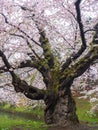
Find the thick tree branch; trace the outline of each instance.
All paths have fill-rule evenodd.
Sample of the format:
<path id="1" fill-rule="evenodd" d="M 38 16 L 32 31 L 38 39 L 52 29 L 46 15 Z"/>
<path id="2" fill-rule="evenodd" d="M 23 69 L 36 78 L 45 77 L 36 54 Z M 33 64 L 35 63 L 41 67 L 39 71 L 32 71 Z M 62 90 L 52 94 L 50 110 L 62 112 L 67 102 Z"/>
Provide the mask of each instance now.
<path id="1" fill-rule="evenodd" d="M 43 77 L 43 81 L 45 82 L 47 88 L 49 86 L 48 82 L 49 84 L 51 80 L 52 83 L 51 78 L 50 69 L 49 68 L 45 62 L 43 58 L 41 61 L 37 61 L 33 62 L 30 60 L 26 60 L 25 62 L 21 62 L 21 63 L 18 67 L 18 68 L 31 67 L 32 69 L 32 67 L 36 69 L 41 73 Z"/>
<path id="2" fill-rule="evenodd" d="M 43 49 L 43 54 L 45 58 L 47 61 L 46 61 L 48 65 L 50 68 L 50 69 L 54 67 L 54 58 L 53 54 L 51 50 L 50 44 L 48 38 L 46 38 L 46 36 L 45 31 L 41 30 L 40 30 L 39 34 L 40 32 L 40 42 Z"/>
<path id="3" fill-rule="evenodd" d="M 87 54 L 85 55 L 80 59 L 78 60 L 80 61 L 76 62 L 76 64 L 72 66 L 71 71 L 72 69 L 73 77 L 75 78 L 80 76 L 91 66 L 89 65 L 93 65 L 91 64 L 98 59 L 98 45 L 94 45 L 96 46 L 91 46 L 91 47 Z"/>
<path id="4" fill-rule="evenodd" d="M 4 53 L 2 53 L 4 52 L 0 50 L 0 56 L 2 59 L 7 69 L 10 73 L 12 77 L 12 83 L 15 87 L 16 92 L 20 91 L 20 92 L 24 91 L 20 88 L 18 88 L 20 87 L 16 85 L 20 83 L 17 83 L 21 81 L 20 78 L 17 77 L 17 76 L 14 72 L 12 67 L 9 63 Z"/>
<path id="5" fill-rule="evenodd" d="M 39 23 L 38 19 L 35 18 L 34 20 L 35 13 L 34 15 L 33 13 L 32 17 L 31 17 L 35 24 L 38 30 L 40 35 L 40 39 L 39 40 L 41 44 L 41 46 L 43 50 L 44 60 L 42 61 L 45 61 L 45 65 L 47 61 L 47 65 L 48 65 L 50 69 L 54 67 L 54 58 L 53 54 L 51 50 L 50 44 L 48 38 L 46 38 L 46 36 L 45 32 Z M 18 6 L 24 11 L 29 11 L 30 13 L 34 10 L 32 10 L 28 8 L 23 6 Z"/>
<path id="6" fill-rule="evenodd" d="M 91 47 L 87 54 L 86 54 L 81 58 L 78 60 L 79 61 L 75 63 L 75 64 L 68 68 L 63 72 L 63 76 L 61 76 L 60 81 L 61 84 L 60 89 L 67 88 L 69 88 L 73 82 L 74 78 L 76 78 L 82 75 L 90 66 L 90 64 L 91 66 L 93 62 L 97 60 L 95 59 L 98 59 L 98 44 L 97 46 L 93 46 L 93 48 L 91 45 Z"/>
<path id="7" fill-rule="evenodd" d="M 62 66 L 62 71 L 63 71 L 73 62 L 71 61 L 75 61 L 80 55 L 81 57 L 81 55 L 84 51 L 84 47 L 82 45 L 81 47 L 78 51 L 78 52 L 74 54 L 70 54 L 72 55 L 66 59 L 66 61 Z"/>
<path id="8" fill-rule="evenodd" d="M 43 43 L 40 44 L 45 44 L 43 46 L 39 44 L 40 47 L 42 47 L 45 53 L 44 57 L 45 55 L 45 58 L 44 59 L 40 59 L 40 58 L 32 48 L 32 50 L 34 54 L 35 54 L 38 59 L 38 62 L 37 60 L 35 61 L 34 62 L 32 66 L 31 63 L 27 64 L 29 63 L 24 64 L 22 61 L 22 64 L 19 66 L 24 67 L 22 66 L 26 67 L 30 67 L 31 66 L 35 68 L 42 73 L 42 75 L 44 74 L 45 76 L 46 74 L 43 73 L 46 73 L 47 71 L 47 69 L 52 68 L 54 65 L 54 59 L 52 53 L 49 51 L 51 51 L 48 43 L 46 44 L 46 40 L 47 42 L 46 38 L 46 36 L 44 40 L 43 38 Z M 21 33 L 25 35 L 26 37 L 27 38 L 31 40 L 34 40 L 29 36 L 27 35 L 29 34 L 27 34 L 18 27 L 17 27 L 9 22 L 7 18 L 4 14 L 0 14 L 4 17 L 6 23 L 11 26 L 18 29 Z M 25 38 L 25 37 L 21 35 L 17 35 L 20 36 L 18 37 Z M 31 47 L 28 41 L 27 42 L 28 46 Z M 42 38 L 42 31 L 40 35 Z M 46 45 L 46 49 L 45 50 L 45 45 Z M 38 44 L 37 42 L 36 44 Z M 41 41 L 42 43 L 42 40 Z"/>
<path id="9" fill-rule="evenodd" d="M 31 67 L 38 69 L 39 67 L 38 62 L 36 61 L 26 60 L 22 62 L 21 62 L 19 66 L 17 67 L 19 68 L 30 67 L 33 68 Z"/>
<path id="10" fill-rule="evenodd" d="M 94 28 L 95 32 L 93 39 L 93 43 L 96 44 L 98 44 L 98 23 L 97 23 Z"/>
<path id="11" fill-rule="evenodd" d="M 79 25 L 80 33 L 81 38 L 82 42 L 82 46 L 83 46 L 85 50 L 86 46 L 86 41 L 84 33 L 83 22 L 82 24 L 81 15 L 80 4 L 82 0 L 77 0 L 75 3 L 76 10 L 77 14 L 77 21 Z"/>
<path id="12" fill-rule="evenodd" d="M 78 51 L 77 53 L 73 54 L 68 58 L 67 59 L 65 63 L 64 63 L 62 67 L 62 71 L 64 71 L 72 62 L 73 61 L 77 59 L 77 58 L 81 56 L 81 54 L 85 51 L 87 44 L 86 46 L 86 42 L 85 35 L 83 25 L 81 18 L 81 15 L 80 4 L 82 0 L 77 0 L 75 3 L 76 10 L 77 14 L 77 21 L 79 25 L 81 39 L 82 43 L 81 47 Z"/>
<path id="13" fill-rule="evenodd" d="M 17 76 L 14 72 L 12 67 L 9 63 L 4 53 L 0 50 L 0 56 L 2 59 L 7 69 L 10 73 L 12 77 L 12 83 L 14 86 L 16 92 L 21 92 L 25 94 L 28 98 L 35 99 L 35 100 L 44 99 L 45 93 L 46 92 L 35 87 L 28 85 L 29 84 L 25 81 L 20 79 L 19 76 Z"/>
<path id="14" fill-rule="evenodd" d="M 60 79 L 60 83 L 61 83 L 60 89 L 63 89 L 65 87 L 70 87 L 73 82 L 74 78 L 76 78 L 82 75 L 90 66 L 91 64 L 92 66 L 92 63 L 98 59 L 98 43 L 97 45 L 98 39 L 98 24 L 96 24 L 95 29 L 96 29 L 95 34 L 92 41 L 91 46 L 90 46 L 88 51 L 82 58 L 78 59 L 78 61 L 69 67 L 68 67 L 64 70 L 63 74 Z M 63 80 L 63 84 L 62 82 Z"/>
<path id="15" fill-rule="evenodd" d="M 18 68 L 31 67 L 32 69 L 32 67 L 36 69 L 43 74 L 44 72 L 45 74 L 48 68 L 47 69 L 47 65 L 45 65 L 44 60 L 43 58 L 40 62 L 40 60 L 38 61 L 34 60 L 36 61 L 26 60 L 20 63 L 20 66 L 19 64 Z"/>
<path id="16" fill-rule="evenodd" d="M 45 90 L 41 90 L 36 88 L 34 93 L 34 87 L 29 87 L 29 91 L 24 93 L 26 97 L 34 100 L 44 100 L 46 93 L 46 91 Z"/>

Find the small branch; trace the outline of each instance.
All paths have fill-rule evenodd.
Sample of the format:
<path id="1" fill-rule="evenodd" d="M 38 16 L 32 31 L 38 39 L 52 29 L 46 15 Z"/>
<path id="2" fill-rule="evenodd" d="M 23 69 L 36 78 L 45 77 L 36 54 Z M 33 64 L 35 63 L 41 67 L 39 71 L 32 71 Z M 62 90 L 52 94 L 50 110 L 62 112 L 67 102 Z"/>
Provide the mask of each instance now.
<path id="1" fill-rule="evenodd" d="M 23 34 L 32 41 L 37 45 L 41 47 L 41 45 L 32 38 L 26 33 L 18 27 L 9 22 L 7 18 L 4 14 L 0 13 L 4 18 L 5 19 L 5 23 L 6 23 L 11 26 L 17 29 L 17 30 Z"/>
<path id="2" fill-rule="evenodd" d="M 10 35 L 16 36 L 21 38 L 25 40 L 26 40 L 26 42 L 28 46 L 36 57 L 39 59 L 41 59 L 32 47 L 32 46 L 28 40 L 28 39 L 23 36 L 24 35 L 10 33 Z"/>
<path id="3" fill-rule="evenodd" d="M 3 73 L 8 71 L 6 67 L 4 66 L 6 65 L 0 67 L 0 73 Z"/>
<path id="4" fill-rule="evenodd" d="M 78 29 L 78 25 L 76 23 L 75 32 L 75 38 L 74 38 L 76 42 L 78 36 L 77 35 Z"/>
<path id="5" fill-rule="evenodd" d="M 77 19 L 75 15 L 71 10 L 67 9 L 68 12 L 73 16 L 76 21 Z"/>
<path id="6" fill-rule="evenodd" d="M 76 20 L 77 20 L 75 14 L 70 10 L 70 6 L 68 6 L 69 9 L 66 8 L 62 2 L 62 4 L 63 8 L 69 12 L 74 18 Z"/>
<path id="7" fill-rule="evenodd" d="M 11 68 L 12 70 L 12 67 L 9 63 L 6 57 L 3 52 L 3 51 L 0 50 L 0 56 L 2 59 L 8 71 L 9 69 L 9 72 Z M 2 69 L 3 69 L 3 68 L 2 67 Z"/>
<path id="8" fill-rule="evenodd" d="M 28 11 L 32 12 L 33 10 L 28 8 L 24 6 L 22 6 L 18 4 L 17 6 L 19 7 L 24 11 Z"/>
<path id="9" fill-rule="evenodd" d="M 87 32 L 91 32 L 96 30 L 94 29 L 89 29 L 85 31 L 84 32 L 85 35 Z"/>
<path id="10" fill-rule="evenodd" d="M 54 28 L 57 34 L 61 36 L 66 43 L 68 43 L 68 45 L 72 48 L 70 49 L 75 49 L 71 44 L 60 32 L 53 26 L 51 27 Z"/>

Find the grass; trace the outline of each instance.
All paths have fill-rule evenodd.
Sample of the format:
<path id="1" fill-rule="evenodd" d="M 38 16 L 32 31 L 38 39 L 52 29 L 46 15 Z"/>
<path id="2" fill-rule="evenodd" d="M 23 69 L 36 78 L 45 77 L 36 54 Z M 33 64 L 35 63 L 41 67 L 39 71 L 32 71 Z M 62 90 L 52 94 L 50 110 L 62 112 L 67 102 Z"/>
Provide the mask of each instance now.
<path id="1" fill-rule="evenodd" d="M 3 103 L 5 104 L 0 105 L 0 110 L 3 112 L 0 112 L 0 130 L 13 130 L 15 128 L 21 128 L 21 130 L 29 130 L 27 129 L 32 130 L 32 129 L 35 130 L 42 130 L 41 126 L 45 125 L 44 124 L 43 117 L 43 110 L 39 107 L 32 110 L 31 108 L 14 107 L 9 105 L 10 104 Z M 45 128 L 42 129 L 45 130 Z"/>
<path id="2" fill-rule="evenodd" d="M 43 130 L 41 129 L 46 130 L 47 128 L 48 127 L 42 128 L 41 128 L 44 124 L 45 126 L 43 119 L 43 109 L 41 108 L 34 108 L 36 109 L 28 108 L 18 107 L 18 108 L 11 106 L 8 104 L 3 104 L 2 106 L 1 104 L 0 110 L 4 113 L 0 113 L 0 130 L 15 130 L 12 128 L 18 128 L 16 129 L 20 128 L 22 130 Z M 79 118 L 80 121 L 85 123 L 89 123 L 93 124 L 98 123 L 98 114 L 96 117 L 92 116 L 89 116 L 91 115 L 86 112 L 89 111 L 91 106 L 89 102 L 87 100 L 75 98 L 77 106 L 77 114 Z"/>
<path id="3" fill-rule="evenodd" d="M 37 107 L 32 109 L 31 107 L 15 107 L 10 105 L 6 103 L 0 105 L 0 110 L 4 112 L 14 114 L 15 116 L 20 115 L 18 116 L 29 117 L 27 118 L 32 119 L 33 118 L 38 120 L 38 118 L 42 120 L 43 118 L 43 114 L 44 116 L 43 111 L 41 107 Z"/>
<path id="4" fill-rule="evenodd" d="M 98 115 L 94 116 L 89 114 L 88 111 L 90 110 L 91 106 L 89 102 L 87 101 L 89 100 L 81 99 L 76 98 L 75 101 L 76 99 L 77 113 L 78 117 L 80 121 L 88 123 L 98 123 Z"/>
<path id="5" fill-rule="evenodd" d="M 0 130 L 11 130 L 15 128 L 22 128 L 24 130 L 28 130 L 26 129 L 33 130 L 31 129 L 35 130 L 39 130 L 37 129 L 41 130 L 41 125 L 42 127 L 43 123 L 42 121 L 33 121 L 19 118 L 14 119 L 9 117 L 8 115 L 2 115 L 4 116 L 0 116 Z"/>

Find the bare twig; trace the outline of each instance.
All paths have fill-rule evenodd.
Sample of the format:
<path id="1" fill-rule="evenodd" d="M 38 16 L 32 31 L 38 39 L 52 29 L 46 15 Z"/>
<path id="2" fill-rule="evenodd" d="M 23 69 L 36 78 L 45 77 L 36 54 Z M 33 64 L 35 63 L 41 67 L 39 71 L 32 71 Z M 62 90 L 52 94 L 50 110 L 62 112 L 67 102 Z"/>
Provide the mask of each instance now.
<path id="1" fill-rule="evenodd" d="M 18 34 L 10 33 L 10 35 L 16 36 L 24 39 L 24 41 L 25 39 L 28 46 L 34 54 L 38 59 L 41 59 L 32 47 L 32 46 L 28 40 L 27 38 L 26 38 L 22 35 Z"/>
<path id="2" fill-rule="evenodd" d="M 85 35 L 87 32 L 91 32 L 96 30 L 94 29 L 89 29 L 85 31 L 84 32 Z"/>
<path id="3" fill-rule="evenodd" d="M 41 45 L 32 38 L 26 33 L 18 27 L 15 25 L 14 25 L 8 21 L 7 17 L 2 13 L 0 13 L 4 18 L 5 19 L 5 23 L 6 23 L 11 26 L 15 28 L 20 32 L 23 34 L 32 41 L 37 45 L 41 47 Z"/>

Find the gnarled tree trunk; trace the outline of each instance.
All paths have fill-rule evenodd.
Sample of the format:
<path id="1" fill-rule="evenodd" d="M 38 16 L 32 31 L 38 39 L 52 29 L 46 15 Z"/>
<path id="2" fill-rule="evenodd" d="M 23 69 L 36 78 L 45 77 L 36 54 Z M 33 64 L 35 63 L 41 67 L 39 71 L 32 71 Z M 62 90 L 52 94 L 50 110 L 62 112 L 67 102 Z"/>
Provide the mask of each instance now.
<path id="1" fill-rule="evenodd" d="M 76 105 L 71 93 L 70 89 L 65 95 L 61 95 L 59 94 L 55 96 L 54 95 L 56 94 L 52 94 L 48 95 L 47 99 L 45 100 L 46 102 L 45 116 L 45 122 L 48 124 L 54 124 L 62 126 L 70 125 L 74 124 L 74 125 L 79 123 L 78 118 L 76 114 Z"/>

